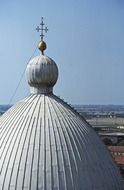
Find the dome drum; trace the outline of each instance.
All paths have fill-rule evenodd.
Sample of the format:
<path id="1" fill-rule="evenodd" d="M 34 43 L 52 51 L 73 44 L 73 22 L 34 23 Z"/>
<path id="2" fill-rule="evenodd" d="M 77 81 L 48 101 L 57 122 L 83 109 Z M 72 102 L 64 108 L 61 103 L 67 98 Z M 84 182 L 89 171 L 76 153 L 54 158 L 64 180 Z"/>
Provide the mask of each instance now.
<path id="1" fill-rule="evenodd" d="M 36 87 L 32 86 L 34 87 L 30 87 L 30 93 L 33 94 L 49 94 L 53 92 L 53 87 L 41 86 L 34 86 Z"/>

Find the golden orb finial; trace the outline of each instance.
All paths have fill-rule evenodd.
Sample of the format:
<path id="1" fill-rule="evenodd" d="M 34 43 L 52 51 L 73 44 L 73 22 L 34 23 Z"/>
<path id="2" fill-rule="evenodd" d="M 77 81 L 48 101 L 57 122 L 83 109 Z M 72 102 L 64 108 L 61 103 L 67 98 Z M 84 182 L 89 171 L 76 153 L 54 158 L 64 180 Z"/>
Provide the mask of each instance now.
<path id="1" fill-rule="evenodd" d="M 38 44 L 38 48 L 42 53 L 43 55 L 44 53 L 44 51 L 47 47 L 46 43 L 44 41 L 40 41 Z"/>

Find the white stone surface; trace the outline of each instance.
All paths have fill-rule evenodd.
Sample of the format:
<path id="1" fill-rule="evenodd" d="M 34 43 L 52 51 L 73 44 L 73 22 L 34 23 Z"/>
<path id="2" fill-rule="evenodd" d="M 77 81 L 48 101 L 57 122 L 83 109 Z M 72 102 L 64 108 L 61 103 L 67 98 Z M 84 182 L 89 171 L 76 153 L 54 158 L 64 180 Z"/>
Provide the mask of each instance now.
<path id="1" fill-rule="evenodd" d="M 44 55 L 40 54 L 40 55 L 35 57 L 32 59 L 31 60 L 27 66 L 26 73 L 28 82 L 31 87 L 31 93 L 48 93 L 52 92 L 52 88 L 56 82 L 58 78 L 58 69 L 56 63 L 50 58 Z"/>
<path id="2" fill-rule="evenodd" d="M 122 181 L 120 174 L 111 156 L 105 146 L 95 132 L 84 119 L 69 106 L 57 97 L 54 95 L 35 94 L 37 95 L 31 95 L 19 102 L 3 115 L 0 120 L 0 142 L 1 146 L 0 151 L 0 190 L 77 190 L 123 190 Z"/>

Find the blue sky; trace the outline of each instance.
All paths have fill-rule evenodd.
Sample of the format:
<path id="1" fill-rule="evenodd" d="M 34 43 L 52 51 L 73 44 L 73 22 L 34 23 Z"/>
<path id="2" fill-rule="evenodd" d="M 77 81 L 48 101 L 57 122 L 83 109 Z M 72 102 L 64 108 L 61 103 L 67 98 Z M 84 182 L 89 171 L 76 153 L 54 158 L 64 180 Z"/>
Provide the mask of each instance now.
<path id="1" fill-rule="evenodd" d="M 46 24 L 50 31 L 45 35 L 45 40 L 48 46 L 45 54 L 54 59 L 59 68 L 59 79 L 54 89 L 54 93 L 64 99 L 68 102 L 74 104 L 124 104 L 124 25 L 124 0 L 51 0 L 5 0 L 0 2 L 0 80 L 0 104 L 8 104 L 10 99 L 13 94 L 28 61 L 34 51 L 39 40 L 39 34 L 35 30 L 36 26 L 40 24 L 40 19 L 43 15 Z M 25 75 L 24 76 L 16 94 L 13 99 L 12 104 L 29 94 L 29 87 L 27 83 Z M 38 49 L 35 54 L 35 55 L 39 54 Z"/>

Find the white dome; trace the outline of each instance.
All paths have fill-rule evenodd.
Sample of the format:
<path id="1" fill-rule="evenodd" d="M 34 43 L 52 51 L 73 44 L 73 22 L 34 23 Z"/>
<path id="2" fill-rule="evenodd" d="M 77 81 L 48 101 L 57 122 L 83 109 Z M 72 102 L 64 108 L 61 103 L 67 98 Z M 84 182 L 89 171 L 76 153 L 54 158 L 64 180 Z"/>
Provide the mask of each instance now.
<path id="1" fill-rule="evenodd" d="M 69 106 L 57 97 L 51 94 L 47 95 L 43 94 L 34 94 L 27 97 L 23 100 L 19 102 L 4 114 L 0 119 L 0 146 L 1 144 L 0 153 L 0 190 L 124 190 L 122 180 L 119 172 L 110 154 L 95 132 L 83 118 Z"/>
<path id="2" fill-rule="evenodd" d="M 31 94 L 7 111 L 0 119 L 0 190 L 124 190 L 122 180 L 119 171 L 107 149 L 90 125 L 72 108 L 52 93 L 52 89 L 58 78 L 58 69 L 54 61 L 49 57 L 42 55 L 39 55 L 31 60 L 27 66 L 26 72 L 29 85 L 31 86 Z M 43 31 L 47 29 L 43 29 L 44 24 L 42 19 L 41 28 L 36 29 L 41 31 L 41 41 L 38 46 L 42 54 L 46 48 L 46 44 L 43 40 Z"/>
<path id="3" fill-rule="evenodd" d="M 56 63 L 50 58 L 46 56 L 41 54 L 41 55 L 35 57 L 28 63 L 26 71 L 27 77 L 28 82 L 31 87 L 34 87 L 32 88 L 31 89 L 31 93 L 37 93 L 35 92 L 42 93 L 48 93 L 52 92 L 52 89 L 56 82 L 58 78 L 58 69 Z"/>

